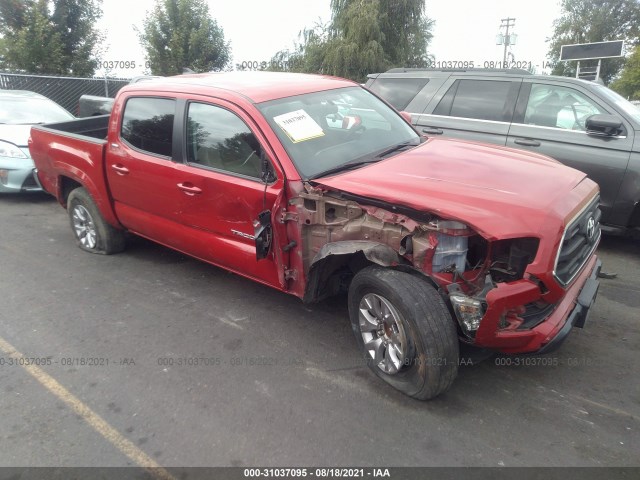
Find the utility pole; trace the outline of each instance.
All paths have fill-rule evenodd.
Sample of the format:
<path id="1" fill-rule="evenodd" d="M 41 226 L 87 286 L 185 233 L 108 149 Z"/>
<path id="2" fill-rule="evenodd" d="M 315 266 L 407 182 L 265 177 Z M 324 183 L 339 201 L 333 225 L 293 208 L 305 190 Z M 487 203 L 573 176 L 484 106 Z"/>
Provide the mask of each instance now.
<path id="1" fill-rule="evenodd" d="M 509 18 L 501 19 L 500 29 L 506 28 L 505 35 L 499 34 L 498 36 L 498 40 L 497 44 L 504 44 L 503 66 L 507 64 L 507 53 L 508 47 L 515 43 L 515 34 L 510 36 L 509 31 L 510 28 L 515 26 L 515 18 Z"/>

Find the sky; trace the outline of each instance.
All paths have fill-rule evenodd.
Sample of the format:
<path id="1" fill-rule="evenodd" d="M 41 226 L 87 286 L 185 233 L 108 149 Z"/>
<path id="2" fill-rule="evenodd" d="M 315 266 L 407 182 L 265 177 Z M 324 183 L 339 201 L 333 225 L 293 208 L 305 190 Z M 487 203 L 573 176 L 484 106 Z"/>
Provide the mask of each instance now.
<path id="1" fill-rule="evenodd" d="M 510 48 L 514 61 L 537 67 L 537 72 L 549 72 L 545 65 L 548 44 L 544 41 L 552 35 L 552 22 L 560 13 L 559 0 L 538 0 L 534 2 L 521 0 L 426 0 L 427 15 L 435 21 L 434 36 L 428 50 L 438 62 L 464 62 L 474 62 L 475 67 L 491 66 L 490 62 L 501 62 L 503 57 L 503 47 L 495 44 L 502 18 L 516 18 L 512 32 L 517 34 L 517 43 Z M 268 61 L 276 51 L 292 47 L 302 29 L 312 27 L 317 22 L 327 22 L 330 18 L 330 0 L 209 0 L 210 13 L 224 31 L 225 38 L 231 42 L 233 64 Z M 135 61 L 136 68 L 112 68 L 109 74 L 127 78 L 144 73 L 144 52 L 139 43 L 135 28 L 141 29 L 146 13 L 152 9 L 155 0 L 103 0 L 103 16 L 98 26 L 106 33 L 104 60 L 119 63 Z M 102 68 L 96 75 L 106 74 Z"/>

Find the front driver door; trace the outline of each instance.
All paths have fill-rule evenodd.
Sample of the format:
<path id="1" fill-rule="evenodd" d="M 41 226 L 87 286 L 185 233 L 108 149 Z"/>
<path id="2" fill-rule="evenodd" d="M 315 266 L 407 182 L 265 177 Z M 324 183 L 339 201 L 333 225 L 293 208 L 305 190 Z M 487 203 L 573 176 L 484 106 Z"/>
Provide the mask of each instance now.
<path id="1" fill-rule="evenodd" d="M 283 204 L 284 175 L 270 159 L 274 157 L 264 137 L 248 115 L 233 104 L 220 100 L 212 101 L 206 98 L 201 101 L 188 101 L 184 115 L 186 135 L 183 150 L 183 163 L 177 163 L 176 182 L 187 188 L 181 193 L 178 205 L 178 219 L 189 232 L 191 253 L 198 257 L 279 288 L 285 289 L 284 268 L 287 263 L 282 247 L 287 244 L 284 226 L 276 217 Z M 256 259 L 256 221 L 264 211 L 271 212 L 273 238 L 266 259 Z M 273 176 L 266 184 L 261 178 L 265 164 Z"/>

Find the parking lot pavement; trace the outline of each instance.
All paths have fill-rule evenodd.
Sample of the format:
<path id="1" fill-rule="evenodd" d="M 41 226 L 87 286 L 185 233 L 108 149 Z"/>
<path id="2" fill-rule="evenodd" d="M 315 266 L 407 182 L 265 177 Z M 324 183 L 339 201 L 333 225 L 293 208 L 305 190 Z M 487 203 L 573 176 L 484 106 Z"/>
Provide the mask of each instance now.
<path id="1" fill-rule="evenodd" d="M 305 307 L 299 300 L 141 239 L 133 239 L 125 253 L 112 256 L 90 255 L 75 247 L 65 212 L 48 196 L 0 197 L 0 339 L 29 358 L 51 358 L 40 369 L 127 442 L 117 442 L 58 396 L 23 366 L 5 363 L 0 366 L 0 437 L 0 466 L 123 466 L 136 464 L 133 450 L 164 466 L 284 466 L 293 465 L 470 466 L 638 466 L 640 446 L 640 354 L 640 242 L 605 237 L 600 248 L 604 271 L 617 273 L 617 278 L 602 280 L 599 296 L 585 329 L 575 330 L 558 352 L 535 360 L 492 358 L 473 366 L 463 366 L 452 390 L 432 402 L 417 402 L 380 383 L 359 361 L 343 298 Z"/>

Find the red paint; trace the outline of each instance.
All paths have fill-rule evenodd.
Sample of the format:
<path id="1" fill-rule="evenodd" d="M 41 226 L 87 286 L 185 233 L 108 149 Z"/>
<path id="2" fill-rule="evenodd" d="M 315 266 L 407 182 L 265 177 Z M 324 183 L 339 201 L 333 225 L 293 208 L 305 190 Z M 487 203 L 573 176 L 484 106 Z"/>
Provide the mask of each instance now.
<path id="1" fill-rule="evenodd" d="M 43 187 L 64 202 L 60 185 L 63 175 L 87 187 L 107 222 L 301 298 L 304 294 L 307 279 L 299 252 L 304 251 L 299 225 L 292 221 L 281 223 L 278 218 L 304 187 L 295 168 L 279 140 L 253 103 L 306 93 L 355 86 L 354 82 L 328 77 L 287 74 L 242 74 L 186 75 L 156 82 L 137 83 L 121 90 L 112 111 L 107 142 L 97 143 L 35 127 L 29 144 Z M 544 157 L 518 150 L 445 139 L 430 139 L 420 146 L 377 163 L 316 181 L 326 189 L 346 192 L 396 205 L 464 222 L 489 241 L 522 237 L 536 237 L 541 240 L 536 259 L 529 266 L 524 280 L 499 285 L 487 295 L 488 310 L 477 333 L 476 344 L 510 353 L 536 351 L 562 329 L 582 286 L 595 266 L 595 256 L 565 291 L 551 275 L 566 221 L 595 194 L 596 186 L 583 174 Z M 264 185 L 258 182 L 190 166 L 176 158 L 174 162 L 149 155 L 129 147 L 119 136 L 123 104 L 132 96 L 161 96 L 212 103 L 232 111 L 248 125 L 271 160 L 278 179 L 266 189 L 266 205 L 271 209 L 274 231 L 274 244 L 268 259 L 256 262 L 254 241 L 230 230 L 253 236 L 253 222 L 263 208 Z M 529 331 L 499 330 L 500 316 L 523 309 L 522 305 L 541 299 L 559 305 L 548 319 Z M 414 228 L 419 224 L 409 217 L 363 204 L 363 208 L 380 219 Z M 434 280 L 445 288 L 452 275 L 433 274 Z M 527 276 L 534 275 L 549 289 L 545 295 Z M 284 270 L 297 270 L 296 280 L 284 280 Z M 424 273 L 431 274 L 431 265 L 424 264 Z M 294 241 L 298 248 L 282 250 Z"/>

